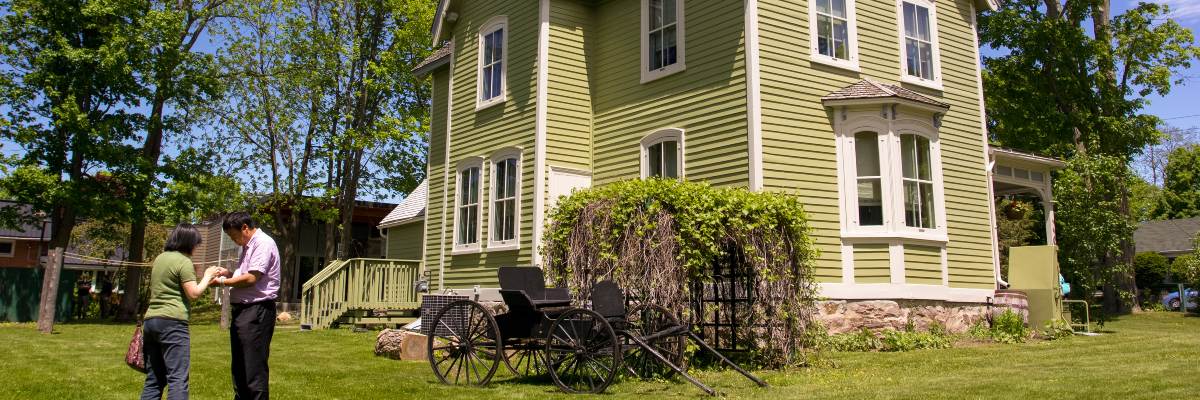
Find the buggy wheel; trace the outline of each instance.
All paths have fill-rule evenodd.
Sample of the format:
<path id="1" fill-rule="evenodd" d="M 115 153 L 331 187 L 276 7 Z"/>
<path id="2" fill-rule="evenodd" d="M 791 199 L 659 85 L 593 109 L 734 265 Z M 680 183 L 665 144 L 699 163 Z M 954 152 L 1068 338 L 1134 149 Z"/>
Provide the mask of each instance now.
<path id="1" fill-rule="evenodd" d="M 446 384 L 483 386 L 488 383 L 498 368 L 502 346 L 497 324 L 491 313 L 478 303 L 468 300 L 459 300 L 449 304 L 441 309 L 433 320 L 427 344 L 429 362 L 439 380 Z"/>
<path id="2" fill-rule="evenodd" d="M 522 340 L 522 343 L 510 343 L 505 353 L 505 364 L 511 372 L 518 376 L 525 377 L 539 376 L 546 373 L 545 352 L 544 346 L 532 340 Z"/>
<path id="3" fill-rule="evenodd" d="M 627 316 L 628 320 L 628 333 L 633 336 L 643 338 L 681 325 L 677 317 L 664 307 L 652 304 L 637 305 Z M 624 363 L 628 371 L 632 372 L 642 379 L 658 377 L 668 378 L 674 375 L 677 371 L 662 363 L 646 350 L 631 343 L 631 349 L 624 359 Z M 681 368 L 685 368 L 685 337 L 681 334 L 664 336 L 645 342 L 653 349 L 672 363 Z"/>
<path id="4" fill-rule="evenodd" d="M 546 358 L 550 375 L 560 389 L 569 393 L 599 393 L 612 383 L 621 364 L 620 344 L 612 327 L 604 317 L 594 311 L 577 308 L 565 312 L 552 323 L 546 339 Z"/>

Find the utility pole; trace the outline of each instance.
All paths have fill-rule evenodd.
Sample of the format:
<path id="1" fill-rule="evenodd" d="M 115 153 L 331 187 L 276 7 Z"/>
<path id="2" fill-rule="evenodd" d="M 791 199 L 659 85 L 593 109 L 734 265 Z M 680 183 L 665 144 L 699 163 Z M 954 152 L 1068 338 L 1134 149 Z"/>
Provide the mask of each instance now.
<path id="1" fill-rule="evenodd" d="M 42 291 L 41 293 L 37 326 L 40 332 L 47 334 L 52 333 L 55 317 L 60 273 L 63 261 L 63 248 L 57 247 L 49 252 L 47 258 L 47 264 L 44 270 Z"/>

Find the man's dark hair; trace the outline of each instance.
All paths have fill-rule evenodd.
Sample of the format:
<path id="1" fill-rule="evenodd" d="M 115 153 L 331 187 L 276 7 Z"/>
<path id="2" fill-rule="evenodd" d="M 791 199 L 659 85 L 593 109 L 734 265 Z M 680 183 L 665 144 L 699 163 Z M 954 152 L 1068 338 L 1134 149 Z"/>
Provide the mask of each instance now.
<path id="1" fill-rule="evenodd" d="M 168 237 L 164 247 L 164 251 L 174 251 L 189 255 L 191 255 L 196 246 L 200 244 L 202 240 L 200 232 L 194 225 L 187 223 L 179 223 L 171 232 Z"/>
<path id="2" fill-rule="evenodd" d="M 236 230 L 240 230 L 243 225 L 253 229 L 258 227 L 257 223 L 254 220 L 249 213 L 240 211 L 231 213 L 225 216 L 222 226 L 224 231 Z"/>

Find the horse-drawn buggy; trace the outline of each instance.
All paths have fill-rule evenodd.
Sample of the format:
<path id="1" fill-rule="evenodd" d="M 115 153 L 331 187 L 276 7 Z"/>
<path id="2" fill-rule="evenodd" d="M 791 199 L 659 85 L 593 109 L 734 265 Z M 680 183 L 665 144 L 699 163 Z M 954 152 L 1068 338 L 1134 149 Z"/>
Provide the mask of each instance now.
<path id="1" fill-rule="evenodd" d="M 500 294 L 508 311 L 497 315 L 481 303 L 470 300 L 457 300 L 446 305 L 432 315 L 422 317 L 428 337 L 429 362 L 438 378 L 446 384 L 465 385 L 486 385 L 502 363 L 515 374 L 522 376 L 548 375 L 561 390 L 570 393 L 600 393 L 621 375 L 643 378 L 662 377 L 678 374 L 707 393 L 715 395 L 715 391 L 689 375 L 684 367 L 686 343 L 689 339 L 760 386 L 766 386 L 765 382 L 740 367 L 706 343 L 673 313 L 659 305 L 628 302 L 624 293 L 612 280 L 595 283 L 587 300 L 573 303 L 569 291 L 562 288 L 546 288 L 541 269 L 534 267 L 501 267 L 498 272 Z"/>

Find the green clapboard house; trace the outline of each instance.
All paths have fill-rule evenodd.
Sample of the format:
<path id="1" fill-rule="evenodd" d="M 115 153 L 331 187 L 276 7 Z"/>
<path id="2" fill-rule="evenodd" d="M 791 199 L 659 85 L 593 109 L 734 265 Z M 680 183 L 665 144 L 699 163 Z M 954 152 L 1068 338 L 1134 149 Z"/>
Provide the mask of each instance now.
<path id="1" fill-rule="evenodd" d="M 824 296 L 836 300 L 925 300 L 978 304 L 988 301 L 997 288 L 997 264 L 976 28 L 976 15 L 997 4 L 987 0 L 441 0 L 433 24 L 434 54 L 415 68 L 432 80 L 433 94 L 426 203 L 421 219 L 407 220 L 424 231 L 404 238 L 423 242 L 422 261 L 432 289 L 495 288 L 497 266 L 539 264 L 539 238 L 554 200 L 573 189 L 641 177 L 667 177 L 796 194 L 804 200 L 821 254 L 817 269 Z"/>

